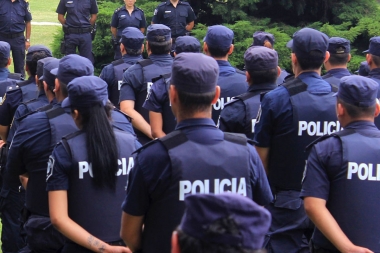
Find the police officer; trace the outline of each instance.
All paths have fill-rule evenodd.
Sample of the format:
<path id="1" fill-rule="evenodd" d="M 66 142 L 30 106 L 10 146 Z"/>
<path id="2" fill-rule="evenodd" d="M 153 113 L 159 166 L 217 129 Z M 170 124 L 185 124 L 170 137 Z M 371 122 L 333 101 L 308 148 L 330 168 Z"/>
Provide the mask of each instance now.
<path id="1" fill-rule="evenodd" d="M 142 60 L 142 55 L 143 48 L 144 36 L 139 29 L 132 27 L 128 27 L 123 30 L 120 41 L 120 50 L 122 55 L 122 59 L 117 60 L 108 65 L 104 67 L 99 77 L 108 83 L 108 91 L 109 99 L 115 106 L 119 108 L 119 102 L 120 90 L 122 82 L 124 71 L 137 62 L 137 61 Z"/>
<path id="2" fill-rule="evenodd" d="M 275 49 L 273 47 L 275 42 L 275 38 L 273 34 L 262 31 L 256 31 L 253 35 L 253 42 L 251 46 L 264 46 L 271 49 Z M 286 70 L 281 69 L 281 72 L 276 81 L 277 86 L 278 85 L 281 85 L 284 81 L 286 77 L 290 75 Z"/>
<path id="3" fill-rule="evenodd" d="M 172 109 L 178 123 L 175 131 L 145 146 L 137 152 L 129 179 L 126 198 L 122 206 L 123 210 L 121 236 L 133 252 L 140 250 L 147 253 L 159 251 L 163 253 L 170 253 L 170 239 L 172 231 L 179 223 L 185 208 L 183 200 L 188 194 L 203 193 L 221 193 L 225 191 L 231 191 L 249 197 L 261 205 L 266 205 L 272 200 L 272 196 L 265 173 L 257 153 L 244 136 L 224 133 L 216 128 L 211 118 L 211 105 L 217 101 L 220 93 L 220 88 L 217 83 L 219 67 L 213 58 L 200 53 L 180 53 L 174 60 L 169 94 Z"/>
<path id="4" fill-rule="evenodd" d="M 170 82 L 171 72 L 169 75 L 163 76 L 153 83 L 149 93 L 146 100 L 143 105 L 143 108 L 149 110 L 149 117 L 152 133 L 153 138 L 159 138 L 164 136 L 174 130 L 176 125 L 176 120 L 171 109 L 168 92 Z M 190 52 L 199 53 L 201 48 L 200 43 L 195 37 L 189 36 L 181 36 L 177 38 L 174 52 L 174 56 L 180 53 L 185 52 Z"/>
<path id="5" fill-rule="evenodd" d="M 301 195 L 304 199 L 305 210 L 310 218 L 315 224 L 316 228 L 312 238 L 313 245 L 313 252 L 380 252 L 380 247 L 378 241 L 380 229 L 379 208 L 377 195 L 380 189 L 377 184 L 379 172 L 375 167 L 379 168 L 380 160 L 378 154 L 380 150 L 380 132 L 374 124 L 374 118 L 380 113 L 380 106 L 376 101 L 379 83 L 365 77 L 357 76 L 348 76 L 341 79 L 337 97 L 336 108 L 337 116 L 344 130 L 323 137 L 313 144 L 307 163 Z"/>
<path id="6" fill-rule="evenodd" d="M 92 51 L 92 35 L 91 37 L 92 26 L 94 26 L 97 18 L 98 8 L 96 0 L 88 0 L 84 1 L 74 0 L 60 0 L 56 11 L 58 14 L 58 21 L 62 24 L 64 33 L 64 55 L 75 54 L 77 47 L 80 55 L 89 59 L 94 64 L 94 59 Z"/>
<path id="7" fill-rule="evenodd" d="M 258 111 L 260 106 L 260 99 L 261 95 L 270 91 L 277 87 L 276 80 L 282 71 L 278 66 L 278 55 L 276 51 L 262 46 L 252 46 L 245 52 L 244 57 L 247 79 L 249 86 L 248 92 L 242 94 L 233 98 L 230 102 L 226 104 L 220 115 L 218 126 L 222 131 L 227 132 L 242 133 L 246 135 L 248 139 L 253 139 L 254 133 L 254 128 Z"/>
<path id="8" fill-rule="evenodd" d="M 0 12 L 0 41 L 8 42 L 11 46 L 12 54 L 14 62 L 14 72 L 24 74 L 25 56 L 25 50 L 28 50 L 30 46 L 31 24 L 32 16 L 30 12 L 28 0 L 0 0 L 1 11 Z"/>
<path id="9" fill-rule="evenodd" d="M 249 252 L 262 253 L 266 252 L 262 247 L 265 235 L 269 229 L 271 218 L 270 213 L 264 208 L 258 205 L 251 200 L 238 194 L 225 193 L 220 195 L 208 194 L 197 194 L 186 197 L 185 201 L 186 209 L 179 226 L 174 232 L 172 238 L 172 253 L 184 253 L 201 252 L 206 253 L 221 252 Z"/>
<path id="10" fill-rule="evenodd" d="M 368 61 L 364 61 L 360 63 L 359 68 L 355 73 L 356 73 L 361 76 L 368 76 L 370 71 L 369 66 L 367 62 Z"/>
<path id="11" fill-rule="evenodd" d="M 304 239 L 311 230 L 311 224 L 307 217 L 300 198 L 301 181 L 307 155 L 304 151 L 305 147 L 319 136 L 339 130 L 340 126 L 335 113 L 335 98 L 331 96 L 336 89 L 320 77 L 321 66 L 329 58 L 328 47 L 328 36 L 314 29 L 304 28 L 295 33 L 292 40 L 286 45 L 292 49 L 291 58 L 295 79 L 287 81 L 281 86 L 266 94 L 261 101 L 261 107 L 256 120 L 254 140 L 256 144 L 256 148 L 267 171 L 270 184 L 275 197 L 274 202 L 267 206 L 272 215 L 272 223 L 266 241 L 266 247 L 269 252 L 309 252 L 307 243 Z"/>
<path id="12" fill-rule="evenodd" d="M 163 24 L 167 26 L 171 29 L 172 33 L 173 45 L 172 49 L 176 48 L 175 47 L 176 39 L 180 36 L 188 35 L 188 34 L 194 27 L 195 14 L 189 3 L 187 2 L 176 0 L 168 0 L 165 2 L 160 3 L 154 11 L 152 22 L 152 24 Z"/>
<path id="13" fill-rule="evenodd" d="M 212 117 L 216 125 L 217 124 L 220 113 L 226 103 L 230 101 L 232 97 L 239 95 L 246 92 L 248 88 L 245 73 L 232 67 L 228 61 L 228 58 L 232 53 L 234 49 L 233 41 L 234 35 L 233 31 L 226 27 L 221 25 L 216 25 L 208 28 L 204 43 L 203 49 L 206 54 L 214 58 L 217 62 L 219 66 L 219 73 L 218 84 L 221 90 L 221 95 L 217 102 L 213 106 Z"/>
<path id="14" fill-rule="evenodd" d="M 139 61 L 124 73 L 122 86 L 120 92 L 120 109 L 132 118 L 132 123 L 139 141 L 144 144 L 152 139 L 151 130 L 149 123 L 149 115 L 147 110 L 141 107 L 143 104 L 152 85 L 152 79 L 166 74 L 171 73 L 171 67 L 173 60 L 171 56 L 169 55 L 171 47 L 171 31 L 167 26 L 159 24 L 149 25 L 147 29 L 147 36 L 146 48 L 148 53 L 149 59 Z"/>
<path id="15" fill-rule="evenodd" d="M 62 252 L 89 252 L 89 250 L 99 252 L 131 252 L 125 247 L 121 247 L 122 243 L 119 235 L 120 213 L 118 208 L 123 197 L 127 172 L 130 165 L 128 157 L 135 150 L 134 138 L 131 134 L 113 129 L 104 108 L 108 99 L 107 84 L 98 77 L 79 77 L 70 82 L 67 87 L 69 96 L 61 105 L 71 108 L 73 118 L 76 124 L 81 130 L 65 137 L 55 148 L 51 156 L 47 174 L 47 188 L 49 196 L 49 208 L 51 220 L 54 226 L 68 239 L 65 244 Z"/>
<path id="16" fill-rule="evenodd" d="M 122 35 L 124 29 L 128 27 L 134 27 L 140 29 L 141 33 L 145 33 L 146 23 L 145 16 L 143 10 L 135 6 L 136 0 L 124 0 L 125 5 L 116 9 L 112 17 L 111 26 L 111 31 L 113 38 L 114 50 L 115 54 L 114 59 L 116 60 L 121 59 L 122 55 L 120 51 L 120 39 Z"/>
<path id="17" fill-rule="evenodd" d="M 329 40 L 328 50 L 330 54 L 330 58 L 324 64 L 325 68 L 327 72 L 323 77 L 323 79 L 333 85 L 338 86 L 342 77 L 351 75 L 347 68 L 347 65 L 351 58 L 350 49 L 350 42 L 346 39 L 338 37 L 331 37 Z"/>

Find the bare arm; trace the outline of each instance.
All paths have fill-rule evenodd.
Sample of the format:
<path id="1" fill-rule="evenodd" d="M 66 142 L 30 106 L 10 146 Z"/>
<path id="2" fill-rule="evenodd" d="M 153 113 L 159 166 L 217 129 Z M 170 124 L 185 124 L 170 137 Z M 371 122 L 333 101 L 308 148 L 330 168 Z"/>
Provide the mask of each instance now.
<path id="1" fill-rule="evenodd" d="M 255 146 L 256 149 L 258 153 L 263 164 L 265 170 L 268 175 L 268 166 L 269 154 L 269 150 L 271 149 L 267 148 L 266 148 Z"/>
<path id="2" fill-rule="evenodd" d="M 4 126 L 0 125 L 0 136 L 3 141 L 6 142 L 6 138 L 7 140 L 9 126 Z"/>
<path id="3" fill-rule="evenodd" d="M 20 181 L 24 189 L 27 189 L 27 185 L 29 177 L 28 173 L 26 173 L 24 174 L 19 176 Z"/>
<path id="4" fill-rule="evenodd" d="M 371 250 L 354 245 L 347 237 L 341 229 L 336 221 L 329 211 L 326 207 L 326 200 L 318 198 L 312 197 L 304 197 L 304 203 L 305 209 L 307 214 L 316 226 L 326 237 L 340 252 L 347 253 L 373 253 Z"/>
<path id="5" fill-rule="evenodd" d="M 97 14 L 91 14 L 90 22 L 93 27 L 97 19 Z"/>
<path id="6" fill-rule="evenodd" d="M 25 22 L 26 27 L 25 30 L 25 38 L 29 40 L 31 36 L 31 22 L 29 21 L 27 22 Z M 25 41 L 25 49 L 28 50 L 30 46 L 30 41 L 26 42 L 28 41 Z"/>
<path id="7" fill-rule="evenodd" d="M 68 210 L 67 191 L 63 190 L 58 191 L 49 191 L 49 209 L 51 221 L 55 228 L 65 236 L 74 242 L 95 252 L 103 253 L 108 252 L 121 252 L 130 253 L 129 249 L 125 247 L 111 246 L 90 234 L 75 222 L 68 216 Z"/>
<path id="8" fill-rule="evenodd" d="M 186 29 L 187 31 L 191 31 L 194 27 L 194 21 L 191 22 L 186 25 Z"/>
<path id="9" fill-rule="evenodd" d="M 111 26 L 111 32 L 114 38 L 118 37 L 117 36 L 117 28 Z"/>
<path id="10" fill-rule="evenodd" d="M 144 216 L 133 216 L 128 214 L 124 212 L 122 212 L 122 216 L 121 227 L 120 236 L 133 252 L 137 251 L 141 248 L 142 228 L 143 224 Z"/>
<path id="11" fill-rule="evenodd" d="M 145 28 L 140 28 L 140 30 L 144 35 L 145 31 Z"/>
<path id="12" fill-rule="evenodd" d="M 63 14 L 58 14 L 58 20 L 63 26 L 65 24 L 66 20 Z"/>
<path id="13" fill-rule="evenodd" d="M 150 126 L 141 115 L 140 113 L 139 113 L 134 109 L 135 101 L 131 100 L 125 100 L 120 103 L 120 110 L 127 114 L 132 118 L 132 123 L 133 127 L 137 129 L 143 133 L 150 138 L 153 139 L 152 135 L 151 134 L 151 128 Z"/>
<path id="14" fill-rule="evenodd" d="M 149 111 L 149 115 L 151 128 L 151 131 L 153 138 L 160 138 L 165 136 L 167 134 L 163 132 L 163 121 L 162 114 L 151 111 Z"/>

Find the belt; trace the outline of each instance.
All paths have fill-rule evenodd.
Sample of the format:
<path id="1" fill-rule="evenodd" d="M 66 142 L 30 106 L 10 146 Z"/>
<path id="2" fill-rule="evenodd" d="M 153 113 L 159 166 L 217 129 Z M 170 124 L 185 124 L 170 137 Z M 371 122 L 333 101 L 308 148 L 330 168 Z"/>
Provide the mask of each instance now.
<path id="1" fill-rule="evenodd" d="M 8 34 L 4 33 L 0 33 L 0 36 L 10 39 L 11 39 L 23 36 L 24 34 L 24 32 L 21 32 L 19 33 Z"/>
<path id="2" fill-rule="evenodd" d="M 70 34 L 75 34 L 90 33 L 92 29 L 91 27 L 86 27 L 88 28 L 68 28 L 64 29 L 64 32 Z"/>

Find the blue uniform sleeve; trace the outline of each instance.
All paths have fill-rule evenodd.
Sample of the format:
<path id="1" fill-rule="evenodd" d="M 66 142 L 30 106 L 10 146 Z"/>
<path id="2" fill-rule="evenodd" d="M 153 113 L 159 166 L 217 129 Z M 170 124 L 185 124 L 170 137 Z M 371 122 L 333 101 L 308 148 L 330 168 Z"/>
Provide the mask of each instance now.
<path id="1" fill-rule="evenodd" d="M 139 64 L 135 64 L 126 70 L 123 75 L 123 80 L 122 85 L 120 91 L 120 96 L 119 103 L 120 103 L 125 100 L 134 100 L 136 99 L 136 95 L 140 90 L 142 88 L 143 82 L 142 70 L 140 65 Z"/>
<path id="2" fill-rule="evenodd" d="M 162 22 L 163 14 L 164 12 L 164 8 L 162 8 L 159 6 L 155 9 L 154 13 L 154 17 L 153 15 L 152 22 L 155 24 L 161 24 Z"/>
<path id="3" fill-rule="evenodd" d="M 331 137 L 319 143 L 318 143 L 312 148 L 307 161 L 306 169 L 302 183 L 301 197 L 314 197 L 323 199 L 327 201 L 329 197 L 330 185 L 330 181 L 333 180 L 334 174 L 337 174 L 342 171 L 341 167 L 342 163 L 342 149 L 340 141 L 338 138 Z"/>
<path id="4" fill-rule="evenodd" d="M 258 154 L 253 146 L 249 146 L 250 150 L 250 157 L 251 179 L 251 183 L 253 200 L 258 204 L 264 206 L 272 202 L 273 198 L 273 195 L 271 191 L 267 176 L 265 172 L 264 168 Z"/>
<path id="5" fill-rule="evenodd" d="M 56 12 L 56 13 L 60 14 L 65 15 L 67 11 L 66 6 L 65 7 L 66 1 L 64 0 L 60 0 L 60 1 L 57 7 Z"/>
<path id="6" fill-rule="evenodd" d="M 98 12 L 98 8 L 97 1 L 95 0 L 91 0 L 91 5 L 90 14 L 97 14 Z"/>
<path id="7" fill-rule="evenodd" d="M 8 126 L 11 124 L 15 112 L 22 99 L 22 96 L 21 89 L 17 89 L 6 93 L 5 98 L 0 106 L 0 125 L 4 126 Z"/>
<path id="8" fill-rule="evenodd" d="M 188 9 L 188 16 L 186 20 L 187 24 L 195 20 L 196 16 L 195 18 L 195 14 L 191 6 L 189 4 Z"/>
<path id="9" fill-rule="evenodd" d="M 156 112 L 158 113 L 162 113 L 162 106 L 165 101 L 165 98 L 168 99 L 168 97 L 165 83 L 159 82 L 155 82 L 152 86 L 150 90 L 150 93 L 146 101 L 144 102 L 143 107 L 144 108 L 150 111 Z"/>
<path id="10" fill-rule="evenodd" d="M 218 127 L 219 125 L 219 129 L 225 132 L 241 133 L 245 133 L 245 129 L 246 117 L 245 111 L 246 109 L 243 101 L 239 100 L 237 101 L 232 103 L 225 106 L 222 111 L 220 115 L 219 122 Z"/>
<path id="11" fill-rule="evenodd" d="M 70 156 L 65 149 L 61 141 L 54 149 L 52 154 L 49 159 L 49 162 L 47 170 L 47 180 L 46 178 L 47 186 L 47 191 L 64 190 L 69 190 L 69 171 L 72 165 Z"/>
<path id="12" fill-rule="evenodd" d="M 112 17 L 111 22 L 111 27 L 117 28 L 119 24 L 119 20 L 118 13 L 115 11 Z"/>
<path id="13" fill-rule="evenodd" d="M 146 23 L 146 19 L 145 15 L 143 11 L 141 11 L 141 16 L 142 20 L 141 20 L 139 28 L 146 28 L 147 24 Z"/>
<path id="14" fill-rule="evenodd" d="M 25 12 L 24 21 L 27 22 L 31 21 L 32 20 L 32 16 L 30 11 L 29 4 L 27 1 L 25 7 Z"/>
<path id="15" fill-rule="evenodd" d="M 112 65 L 113 64 L 105 66 L 101 72 L 99 77 L 105 81 L 107 83 L 108 87 L 108 93 L 109 95 L 111 90 L 114 83 L 114 73 Z"/>

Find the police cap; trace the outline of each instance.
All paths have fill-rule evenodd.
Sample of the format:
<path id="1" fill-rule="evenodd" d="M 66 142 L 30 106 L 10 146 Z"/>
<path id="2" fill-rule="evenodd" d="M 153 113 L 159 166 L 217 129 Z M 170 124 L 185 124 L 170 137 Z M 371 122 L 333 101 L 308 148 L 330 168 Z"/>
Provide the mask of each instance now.
<path id="1" fill-rule="evenodd" d="M 191 93 L 204 93 L 211 92 L 215 91 L 219 74 L 219 67 L 216 61 L 212 58 L 201 53 L 181 53 L 175 57 L 172 67 L 172 74 L 171 83 L 180 91 Z"/>
<path id="2" fill-rule="evenodd" d="M 37 65 L 36 74 L 39 80 L 42 81 L 43 81 L 43 77 L 42 79 L 43 73 L 43 68 L 45 63 L 53 59 L 57 59 L 53 57 L 47 57 L 39 60 L 38 59 Z"/>
<path id="3" fill-rule="evenodd" d="M 263 244 L 265 235 L 268 231 L 271 221 L 271 215 L 265 208 L 258 205 L 249 198 L 237 194 L 229 193 L 217 194 L 198 194 L 190 195 L 185 198 L 186 209 L 179 227 L 183 232 L 190 236 L 209 243 L 227 245 L 249 249 L 261 249 Z M 236 233 L 223 233 L 215 230 L 215 222 L 226 220 L 235 225 Z"/>
<path id="4" fill-rule="evenodd" d="M 59 81 L 64 82 L 62 83 L 67 84 L 70 82 L 75 78 L 83 76 L 89 76 L 93 75 L 94 71 L 94 68 L 92 62 L 88 59 L 84 57 L 75 54 L 71 54 L 66 56 L 61 59 L 59 64 L 58 69 L 52 71 L 52 73 L 56 75 Z"/>
<path id="5" fill-rule="evenodd" d="M 363 52 L 364 53 L 368 53 L 376 56 L 380 56 L 380 36 L 376 36 L 378 37 L 372 37 L 370 40 L 370 42 L 369 49 Z"/>
<path id="6" fill-rule="evenodd" d="M 332 54 L 339 54 L 350 53 L 350 41 L 346 39 L 338 37 L 331 37 L 329 40 L 328 51 Z"/>
<path id="7" fill-rule="evenodd" d="M 358 70 L 354 72 L 357 73 L 361 76 L 368 76 L 370 71 L 369 65 L 368 65 L 367 61 L 362 61 L 364 62 L 361 62 Z"/>
<path id="8" fill-rule="evenodd" d="M 149 25 L 147 29 L 147 40 L 151 42 L 162 42 L 169 41 L 171 38 L 171 29 L 165 25 L 161 24 L 151 24 L 153 25 Z"/>
<path id="9" fill-rule="evenodd" d="M 122 35 L 120 41 L 124 46 L 125 48 L 132 49 L 137 49 L 135 50 L 141 49 L 145 37 L 142 32 L 138 29 L 134 27 L 127 27 L 122 31 Z"/>
<path id="10" fill-rule="evenodd" d="M 26 61 L 31 61 L 34 53 L 39 52 L 45 52 L 47 55 L 47 57 L 52 57 L 52 53 L 50 49 L 43 45 L 34 45 L 30 47 L 29 47 L 28 51 L 26 55 Z"/>
<path id="11" fill-rule="evenodd" d="M 10 57 L 10 48 L 11 50 L 9 43 L 2 41 L 0 41 L 0 59 L 9 59 Z"/>
<path id="12" fill-rule="evenodd" d="M 215 25 L 209 27 L 203 42 L 206 42 L 208 46 L 215 48 L 226 49 L 230 48 L 234 38 L 234 34 L 232 30 L 224 26 L 220 25 Z"/>
<path id="13" fill-rule="evenodd" d="M 190 36 L 180 36 L 178 37 L 177 37 L 175 45 L 175 52 L 178 54 L 184 52 L 188 52 L 199 53 L 200 51 L 201 46 L 199 41 L 194 37 Z"/>
<path id="14" fill-rule="evenodd" d="M 56 74 L 54 74 L 53 75 L 52 70 L 58 68 L 60 60 L 55 58 L 50 58 L 50 60 L 44 63 L 43 70 L 43 74 L 39 80 L 41 81 L 42 80 L 46 82 L 48 86 L 52 87 L 56 86 L 55 85 Z"/>
<path id="15" fill-rule="evenodd" d="M 68 98 L 65 98 L 62 103 L 62 107 L 90 107 L 99 104 L 106 105 L 108 100 L 107 83 L 99 77 L 93 76 L 84 76 L 73 79 L 67 86 L 68 94 Z"/>
<path id="16" fill-rule="evenodd" d="M 263 46 L 265 42 L 265 41 L 269 41 L 272 45 L 274 45 L 275 39 L 273 35 L 269 33 L 261 31 L 256 31 L 253 35 L 253 46 Z"/>
<path id="17" fill-rule="evenodd" d="M 294 33 L 292 41 L 291 39 L 287 44 L 287 47 L 292 49 L 296 56 L 300 58 L 306 58 L 318 60 L 324 58 L 327 50 L 328 44 L 328 39 L 329 39 L 327 35 L 321 32 L 314 29 L 308 28 L 304 28 Z M 321 55 L 310 54 L 311 51 L 317 51 L 321 52 Z"/>
<path id="18" fill-rule="evenodd" d="M 373 106 L 376 102 L 379 84 L 377 82 L 369 78 L 361 76 L 355 75 L 347 76 L 340 79 L 340 85 L 338 91 L 335 95 L 340 99 L 349 104 L 359 107 L 368 107 Z"/>
<path id="19" fill-rule="evenodd" d="M 245 66 L 247 70 L 259 71 L 264 70 L 268 70 L 277 68 L 278 64 L 278 55 L 276 51 L 263 46 L 252 46 L 245 51 L 244 58 Z"/>

